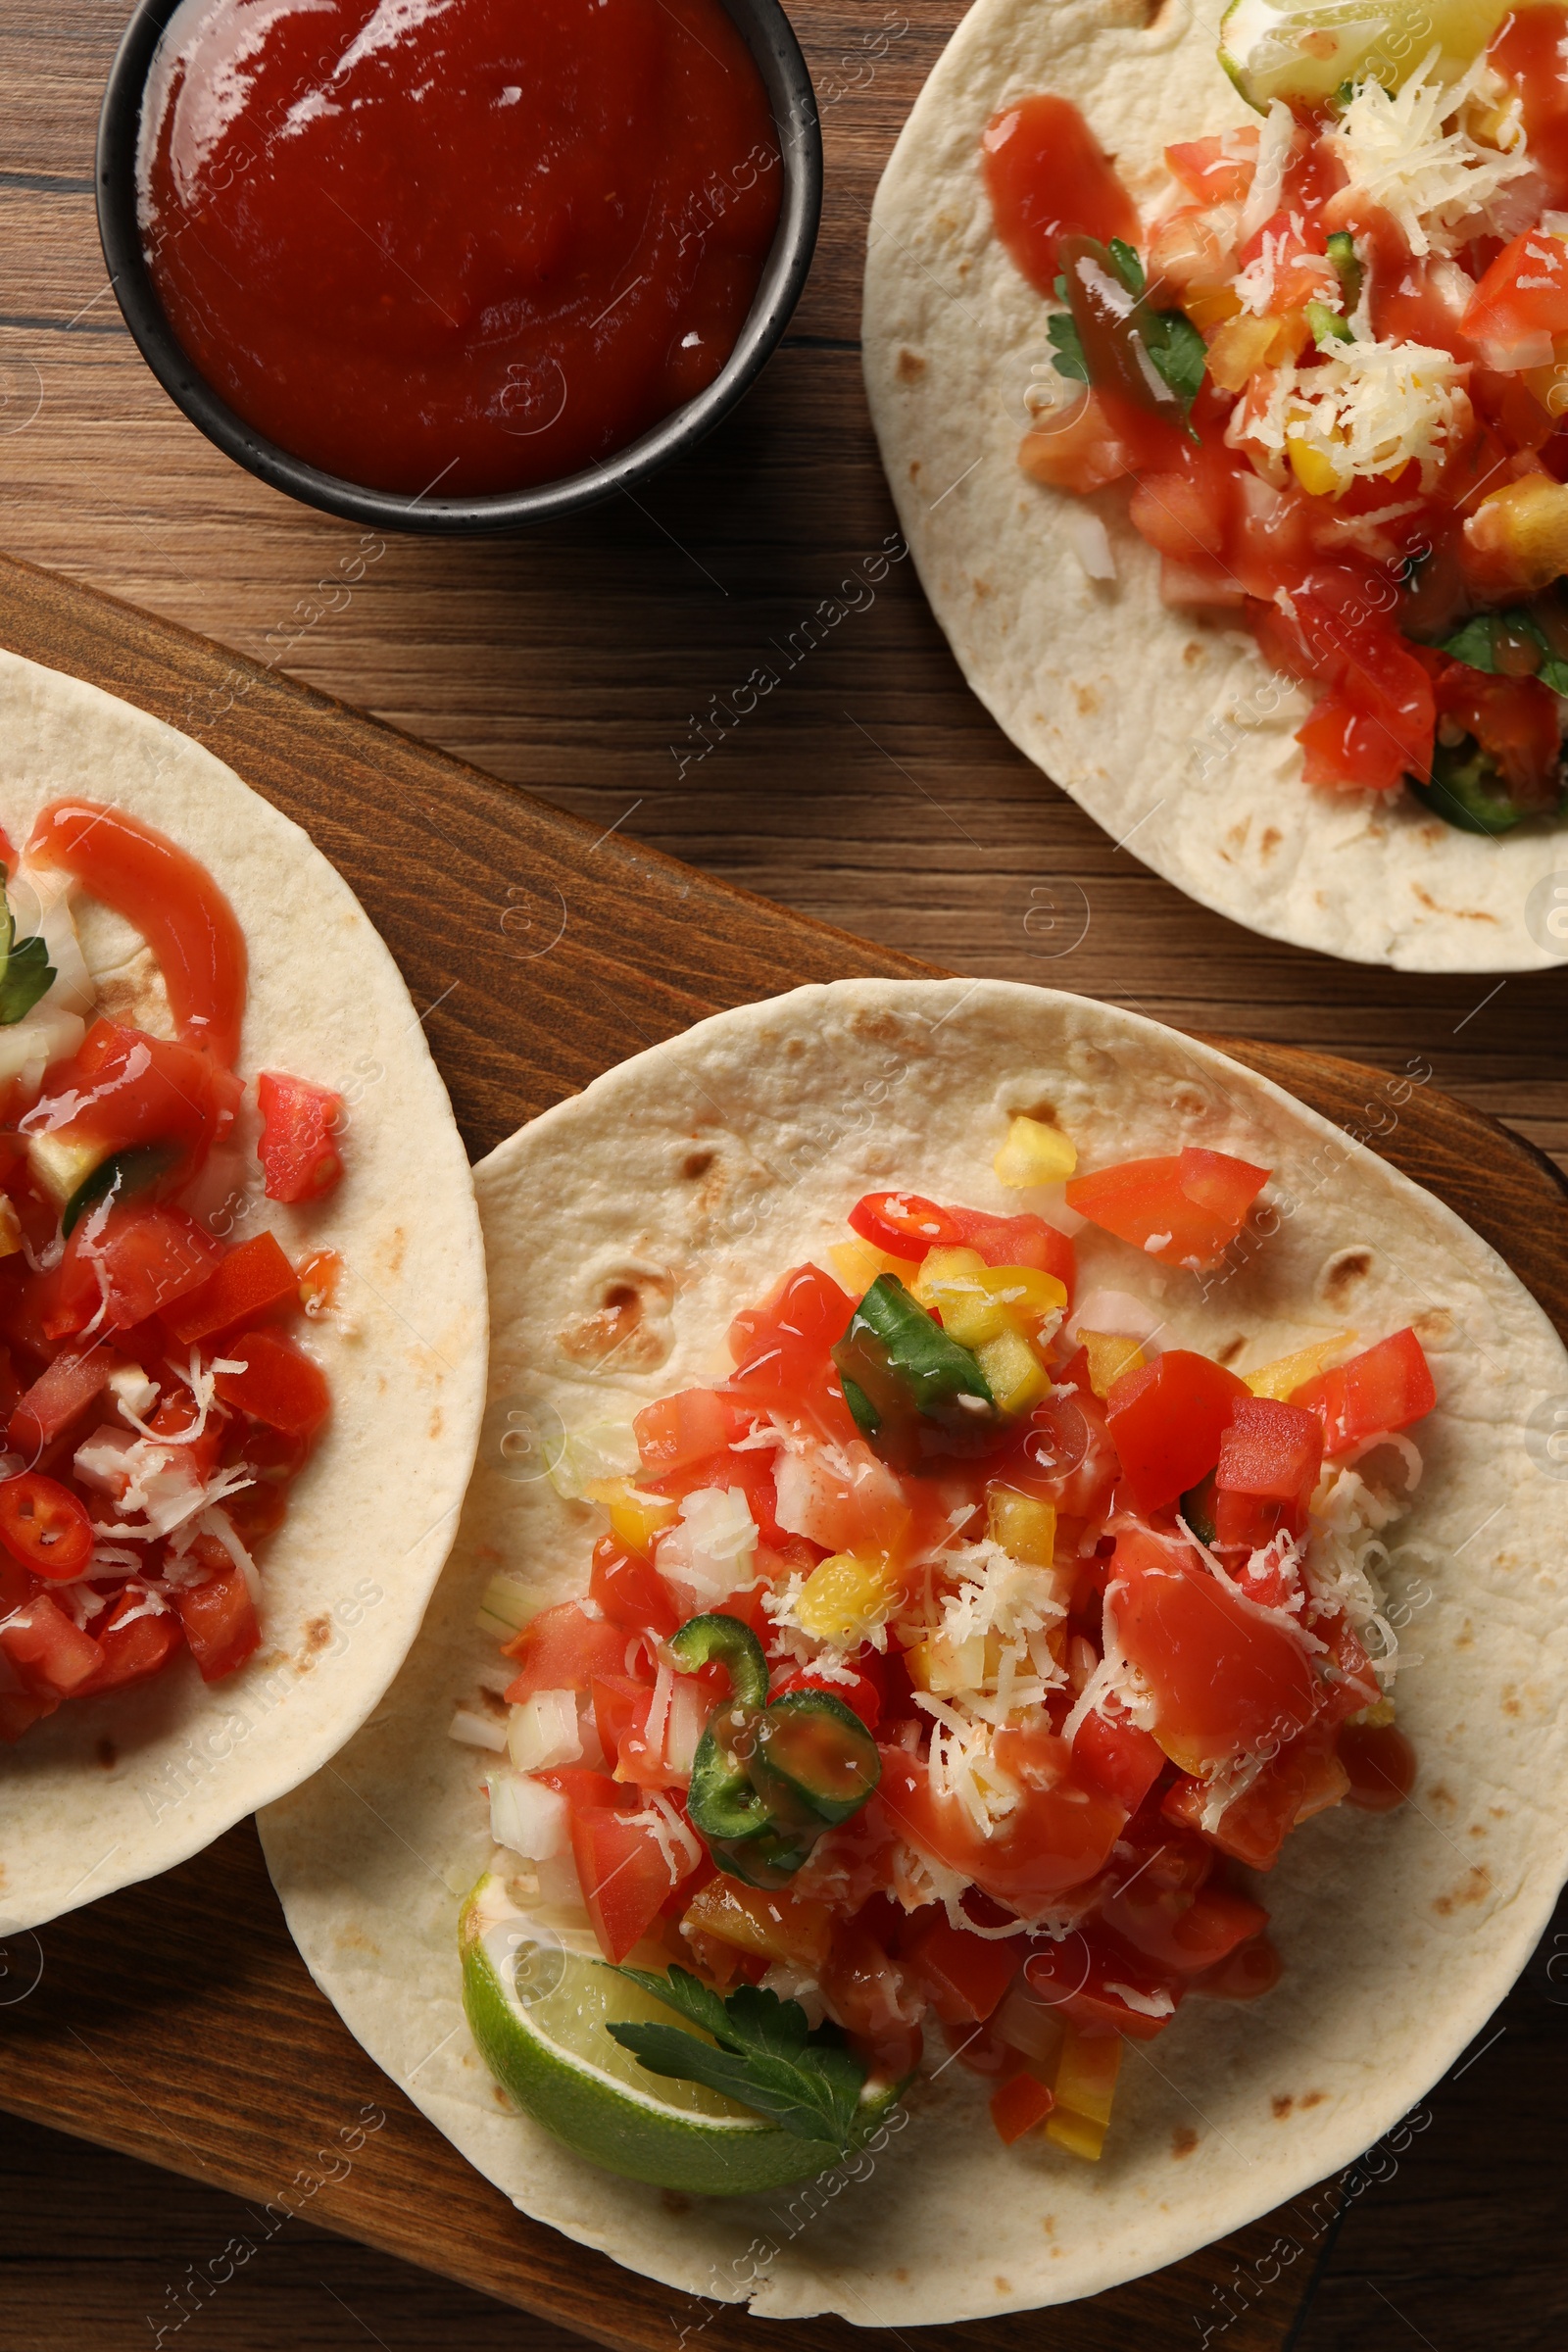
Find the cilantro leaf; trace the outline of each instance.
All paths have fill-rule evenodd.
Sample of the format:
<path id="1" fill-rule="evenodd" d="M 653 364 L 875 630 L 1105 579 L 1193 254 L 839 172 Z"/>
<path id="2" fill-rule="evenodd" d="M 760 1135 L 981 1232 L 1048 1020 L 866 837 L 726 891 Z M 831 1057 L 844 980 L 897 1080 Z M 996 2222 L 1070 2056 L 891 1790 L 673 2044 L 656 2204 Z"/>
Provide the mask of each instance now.
<path id="1" fill-rule="evenodd" d="M 1438 649 L 1451 658 L 1488 674 L 1494 674 L 1496 666 L 1495 635 L 1491 614 L 1476 614 L 1466 621 L 1461 628 L 1448 638 L 1441 641 Z"/>
<path id="2" fill-rule="evenodd" d="M 1128 292 L 1136 298 L 1143 295 L 1147 280 L 1143 266 L 1135 250 L 1123 239 L 1111 237 L 1107 249 L 1117 275 Z"/>
<path id="3" fill-rule="evenodd" d="M 35 935 L 18 946 L 15 942 L 15 923 L 8 902 L 0 893 L 0 905 L 3 908 L 3 959 L 0 963 L 0 1026 L 14 1025 L 32 1009 L 53 983 L 57 973 L 49 961 L 47 946 L 41 935 Z"/>
<path id="4" fill-rule="evenodd" d="M 1054 351 L 1054 363 L 1056 372 L 1065 378 L 1087 383 L 1090 379 L 1077 324 L 1069 313 L 1052 317 L 1047 323 L 1047 333 Z"/>
<path id="5" fill-rule="evenodd" d="M 799 2137 L 844 2150 L 855 2144 L 858 2107 L 866 2070 L 848 2050 L 836 2027 L 810 2029 L 802 2007 L 762 1987 L 744 1984 L 724 2000 L 683 1968 L 671 1967 L 666 1977 L 631 1968 L 617 1971 L 714 2037 L 710 2043 L 681 2027 L 654 2023 L 611 2024 L 607 2031 L 651 2072 L 670 2079 L 695 2081 L 745 2105 Z"/>

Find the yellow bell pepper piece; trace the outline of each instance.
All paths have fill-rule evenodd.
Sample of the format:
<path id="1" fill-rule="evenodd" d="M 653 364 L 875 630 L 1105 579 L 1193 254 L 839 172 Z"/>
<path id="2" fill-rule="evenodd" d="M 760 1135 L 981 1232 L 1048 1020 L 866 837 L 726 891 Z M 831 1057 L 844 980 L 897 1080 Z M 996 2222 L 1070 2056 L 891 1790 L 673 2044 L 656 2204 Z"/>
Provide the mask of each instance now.
<path id="1" fill-rule="evenodd" d="M 721 1874 L 699 1890 L 682 1917 L 682 1928 L 768 1959 L 784 1961 L 814 1970 L 826 1963 L 833 1920 L 826 1904 L 783 1890 L 764 1891 L 737 1882 L 733 1877 Z"/>
<path id="2" fill-rule="evenodd" d="M 874 1626 L 883 1623 L 898 1599 L 899 1588 L 886 1559 L 843 1552 L 819 1562 L 807 1579 L 795 1607 L 799 1624 L 811 1637 L 847 1647 L 859 1643 Z"/>
<path id="3" fill-rule="evenodd" d="M 1244 305 L 1231 284 L 1191 284 L 1181 298 L 1181 307 L 1192 321 L 1202 333 L 1240 316 Z"/>
<path id="4" fill-rule="evenodd" d="M 589 1481 L 583 1488 L 584 1495 L 608 1510 L 612 1531 L 627 1547 L 647 1557 L 651 1555 L 654 1537 L 679 1519 L 678 1501 L 642 1492 L 623 1479 Z"/>
<path id="5" fill-rule="evenodd" d="M 1298 433 L 1286 436 L 1286 446 L 1292 469 L 1299 486 L 1311 497 L 1334 495 L 1341 486 L 1340 473 L 1329 457 Z"/>
<path id="6" fill-rule="evenodd" d="M 993 1169 L 1000 1182 L 1011 1189 L 1025 1189 L 1054 1183 L 1072 1175 L 1077 1167 L 1077 1152 L 1071 1140 L 1058 1128 L 1023 1114 L 1012 1117 L 1005 1140 L 993 1158 Z"/>
<path id="7" fill-rule="evenodd" d="M 0 1195 L 0 1257 L 18 1253 L 23 1249 L 23 1237 L 17 1210 L 9 1197 Z"/>
<path id="8" fill-rule="evenodd" d="M 1054 2087 L 1056 2105 L 1046 2121 L 1046 2135 L 1071 2152 L 1092 2161 L 1100 2159 L 1109 2120 L 1122 2054 L 1122 2042 L 1119 2034 L 1087 2035 L 1068 2025 L 1056 2066 Z"/>
<path id="9" fill-rule="evenodd" d="M 1056 1513 L 1053 1504 L 1007 1489 L 992 1489 L 987 1501 L 988 1533 L 1014 1560 L 1051 1569 L 1054 1556 Z"/>
<path id="10" fill-rule="evenodd" d="M 909 1261 L 898 1259 L 857 1237 L 848 1242 L 832 1246 L 828 1253 L 840 1281 L 856 1299 L 861 1298 L 883 1273 L 892 1272 L 907 1285 L 911 1270 Z"/>
<path id="11" fill-rule="evenodd" d="M 906 1651 L 904 1661 L 912 1686 L 934 1695 L 945 1696 L 982 1686 L 996 1670 L 1001 1646 L 994 1636 L 974 1635 L 956 1642 L 946 1637 L 931 1637 Z"/>
<path id="12" fill-rule="evenodd" d="M 1091 1387 L 1097 1397 L 1105 1398 L 1116 1382 L 1128 1372 L 1142 1367 L 1146 1361 L 1141 1345 L 1128 1335 L 1104 1334 L 1080 1330 L 1079 1338 L 1087 1352 Z"/>
<path id="13" fill-rule="evenodd" d="M 944 1328 L 961 1345 L 976 1348 L 1028 1321 L 1036 1322 L 1066 1305 L 1065 1287 L 1053 1276 L 1031 1267 L 991 1267 L 972 1249 L 933 1249 L 923 1261 L 909 1288 L 920 1304 L 940 1312 Z"/>
<path id="14" fill-rule="evenodd" d="M 1241 1376 L 1253 1396 L 1286 1400 L 1298 1389 L 1317 1376 L 1352 1345 L 1356 1336 L 1354 1332 L 1344 1332 L 1324 1341 L 1296 1351 Z"/>
<path id="15" fill-rule="evenodd" d="M 976 1348 L 976 1357 L 999 1409 L 1009 1417 L 1023 1412 L 1050 1390 L 1050 1378 L 1029 1344 L 1015 1328 L 1007 1328 Z"/>

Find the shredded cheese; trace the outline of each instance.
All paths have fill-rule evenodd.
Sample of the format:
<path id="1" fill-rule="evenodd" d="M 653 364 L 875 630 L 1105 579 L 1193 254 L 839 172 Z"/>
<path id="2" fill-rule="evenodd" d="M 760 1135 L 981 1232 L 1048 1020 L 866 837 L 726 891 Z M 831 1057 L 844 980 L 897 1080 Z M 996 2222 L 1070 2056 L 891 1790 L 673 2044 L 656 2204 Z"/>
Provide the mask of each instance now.
<path id="1" fill-rule="evenodd" d="M 1409 342 L 1344 343 L 1306 368 L 1293 364 L 1258 370 L 1250 380 L 1225 428 L 1226 445 L 1246 451 L 1268 478 L 1285 487 L 1290 457 L 1297 447 L 1327 465 L 1336 497 L 1357 477 L 1396 475 L 1411 461 L 1419 464 L 1423 492 L 1432 493 L 1450 455 L 1468 439 L 1473 415 L 1466 387 L 1470 368 L 1446 351 Z"/>
<path id="2" fill-rule="evenodd" d="M 1509 96 L 1500 78 L 1482 59 L 1455 84 L 1446 85 L 1434 75 L 1442 52 L 1435 46 L 1409 80 L 1394 93 L 1374 78 L 1359 85 L 1325 140 L 1346 171 L 1350 190 L 1391 214 L 1415 257 L 1451 254 L 1479 232 L 1510 237 L 1530 226 L 1541 192 L 1528 153 L 1518 99 L 1497 107 L 1494 101 Z M 1467 120 L 1477 100 L 1490 105 L 1501 144 L 1484 145 L 1472 135 Z"/>

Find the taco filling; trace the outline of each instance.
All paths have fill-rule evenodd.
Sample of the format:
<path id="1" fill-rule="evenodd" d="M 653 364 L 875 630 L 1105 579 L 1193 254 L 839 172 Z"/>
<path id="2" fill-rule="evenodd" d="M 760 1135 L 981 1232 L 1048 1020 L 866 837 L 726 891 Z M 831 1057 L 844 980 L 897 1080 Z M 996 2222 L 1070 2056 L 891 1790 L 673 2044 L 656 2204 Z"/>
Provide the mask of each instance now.
<path id="1" fill-rule="evenodd" d="M 1131 522 L 1159 555 L 1164 602 L 1245 615 L 1272 671 L 1318 697 L 1298 734 L 1308 785 L 1402 794 L 1458 828 L 1493 835 L 1564 808 L 1563 721 L 1568 666 L 1568 86 L 1560 72 L 1568 11 L 1556 5 L 1451 7 L 1435 19 L 1281 9 L 1270 0 L 1235 0 L 1223 28 L 1220 61 L 1261 121 L 1165 147 L 1165 189 L 1141 210 L 1070 103 L 1048 92 L 1006 104 L 986 126 L 981 159 L 996 235 L 1046 303 L 1056 392 L 1019 448 L 1021 467 L 1038 483 L 1085 496 L 1124 483 Z M 1111 577 L 1115 562 L 1102 519 L 1085 509 L 1069 534 L 1090 576 Z"/>
<path id="2" fill-rule="evenodd" d="M 1058 1224 L 884 1191 L 858 1200 L 831 1263 L 795 1265 L 727 1330 L 728 1376 L 651 1402 L 631 1422 L 568 1436 L 551 1471 L 560 1490 L 603 1514 L 580 1598 L 528 1615 L 527 1585 L 510 1566 L 491 1580 L 483 1620 L 507 1635 L 493 1704 L 460 1708 L 453 1737 L 498 1752 L 488 1780 L 491 1831 L 529 1902 L 583 1911 L 601 1949 L 712 2031 L 684 2072 L 739 2092 L 725 2034 L 809 2034 L 822 2068 L 853 2061 L 872 2090 L 953 2058 L 992 2081 L 995 2129 L 1007 2143 L 1040 2130 L 1066 2152 L 1100 2156 L 1124 2042 L 1160 2035 L 1190 1995 L 1247 1999 L 1274 1985 L 1282 1963 L 1267 1937 L 1266 1876 L 1293 1831 L 1339 1803 L 1392 1810 L 1410 1789 L 1414 1756 L 1393 1719 L 1396 1642 L 1376 1570 L 1422 1466 L 1407 1431 L 1436 1401 L 1416 1334 L 1340 1335 L 1242 1373 L 1192 1349 L 1132 1294 L 1150 1264 L 1207 1272 L 1249 1225 L 1269 1169 L 1199 1148 L 1080 1172 L 1061 1130 L 1018 1116 L 994 1165 L 1004 1185 L 1063 1184 L 1065 1208 L 1125 1248 L 1128 1287 L 1075 1298 L 1075 1245 Z M 666 2026 L 610 2029 L 678 2075 L 682 2037 Z M 789 2029 L 751 2013 L 749 1984 L 801 2013 Z"/>
<path id="3" fill-rule="evenodd" d="M 263 1200 L 299 1204 L 322 1199 L 339 1184 L 338 1096 L 287 1074 L 262 1073 L 250 1095 L 262 1117 L 254 1152 L 238 1057 L 248 973 L 244 933 L 213 878 L 172 841 L 118 809 L 73 799 L 44 808 L 21 857 L 0 837 L 7 876 L 0 934 L 0 1740 L 15 1740 L 62 1705 L 144 1682 L 187 1651 L 207 1683 L 231 1675 L 259 1647 L 263 1602 L 257 1553 L 285 1518 L 288 1490 L 329 1415 L 326 1379 L 286 1326 L 329 1305 L 336 1261 L 322 1251 L 296 1266 L 269 1229 L 235 1240 Z M 75 895 L 130 924 L 147 946 L 94 977 L 72 914 Z"/>

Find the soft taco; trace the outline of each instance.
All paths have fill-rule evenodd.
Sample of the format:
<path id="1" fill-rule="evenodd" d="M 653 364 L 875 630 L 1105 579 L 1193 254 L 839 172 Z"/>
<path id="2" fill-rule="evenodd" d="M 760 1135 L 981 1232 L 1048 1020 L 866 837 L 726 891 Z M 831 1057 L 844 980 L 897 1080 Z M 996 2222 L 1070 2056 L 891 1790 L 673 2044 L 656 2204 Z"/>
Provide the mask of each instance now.
<path id="1" fill-rule="evenodd" d="M 6 876 L 0 957 L 0 1924 L 22 1930 L 172 1865 L 322 1764 L 369 1712 L 404 1657 L 453 1537 L 481 1411 L 487 1327 L 481 1242 L 466 1157 L 414 1007 L 387 951 L 344 883 L 302 832 L 198 744 L 98 689 L 0 654 L 0 825 Z"/>
<path id="2" fill-rule="evenodd" d="M 978 0 L 938 64 L 903 130 L 873 207 L 864 295 L 865 382 L 888 477 L 928 595 L 970 684 L 1011 739 L 1120 843 L 1198 901 L 1262 933 L 1349 958 L 1414 970 L 1528 970 L 1563 960 L 1568 474 L 1568 150 L 1556 52 L 1568 16 L 1558 5 L 1342 8 L 1235 0 L 1222 24 L 1177 0 L 1152 11 L 1111 0 Z"/>
<path id="3" fill-rule="evenodd" d="M 614 1070 L 510 1140 L 476 1171 L 492 1288 L 492 1404 L 457 1546 L 418 1643 L 382 1708 L 334 1765 L 262 1817 L 268 1861 L 306 1962 L 359 2039 L 465 2154 L 525 2211 L 682 2292 L 883 2326 L 953 2321 L 1082 2296 L 1181 2256 L 1357 2156 L 1430 2085 L 1502 1996 L 1548 1914 L 1563 1872 L 1563 1548 L 1568 1504 L 1531 1417 L 1563 1388 L 1562 1346 L 1493 1250 L 1427 1194 L 1262 1080 L 1133 1013 L 1001 982 L 847 982 L 724 1014 Z"/>

